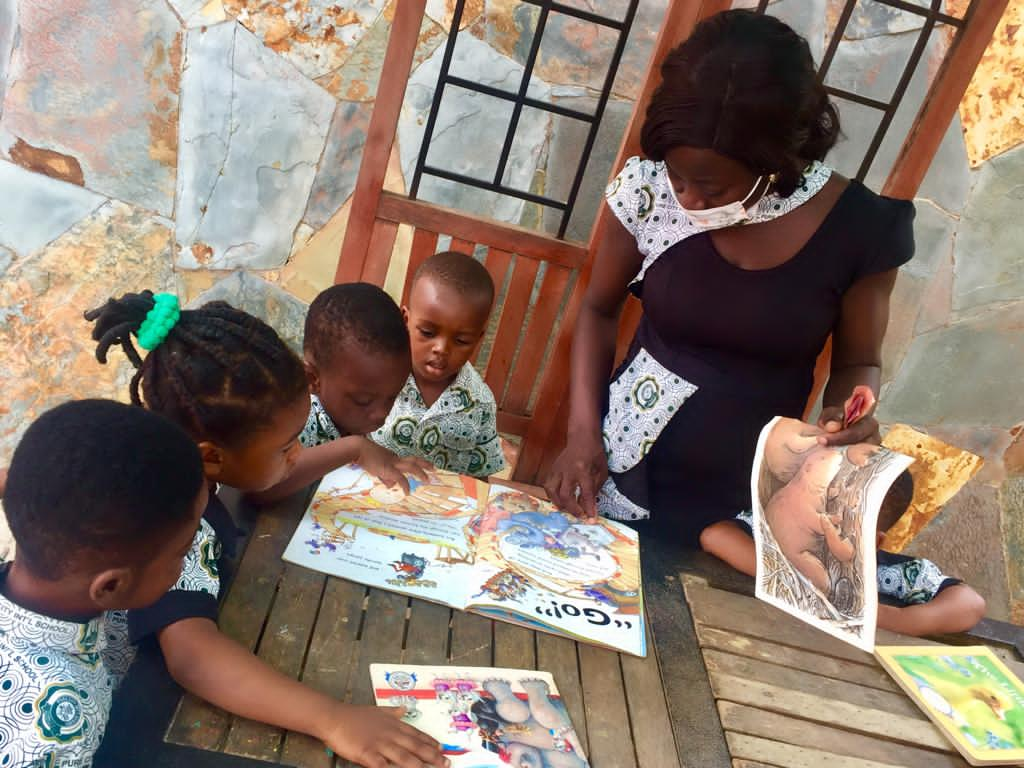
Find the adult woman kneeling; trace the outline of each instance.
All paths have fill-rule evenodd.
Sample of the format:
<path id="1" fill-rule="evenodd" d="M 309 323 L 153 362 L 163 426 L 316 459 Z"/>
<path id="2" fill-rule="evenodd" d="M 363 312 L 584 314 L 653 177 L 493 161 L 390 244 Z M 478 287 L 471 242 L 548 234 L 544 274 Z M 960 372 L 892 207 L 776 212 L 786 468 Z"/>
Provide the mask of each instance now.
<path id="1" fill-rule="evenodd" d="M 881 351 L 897 269 L 913 256 L 913 203 L 882 197 L 835 172 L 822 162 L 839 135 L 838 114 L 819 82 L 807 42 L 779 20 L 747 11 L 727 11 L 704 22 L 662 64 L 662 83 L 653 96 L 642 131 L 643 158 L 632 157 L 605 192 L 614 217 L 600 246 L 575 331 L 567 447 L 556 461 L 545 488 L 554 501 L 581 516 L 599 513 L 625 521 L 653 517 L 659 528 L 694 543 L 702 528 L 750 508 L 750 472 L 759 429 L 776 414 L 800 418 L 812 388 L 815 361 L 830 334 L 833 340 L 830 376 L 820 421 L 833 445 L 875 439 L 878 425 L 871 414 L 843 429 L 843 403 L 860 384 L 878 394 Z M 629 292 L 641 299 L 643 315 L 624 362 L 610 378 L 619 313 Z"/>

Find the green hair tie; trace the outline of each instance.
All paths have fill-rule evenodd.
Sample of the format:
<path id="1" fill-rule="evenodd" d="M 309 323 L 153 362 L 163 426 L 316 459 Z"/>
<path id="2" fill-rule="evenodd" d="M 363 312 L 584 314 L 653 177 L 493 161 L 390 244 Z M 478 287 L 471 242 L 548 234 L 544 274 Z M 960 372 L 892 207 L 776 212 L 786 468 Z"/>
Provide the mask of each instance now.
<path id="1" fill-rule="evenodd" d="M 161 344 L 178 321 L 180 317 L 179 299 L 173 294 L 166 293 L 154 294 L 154 307 L 150 309 L 136 334 L 140 346 L 150 352 Z"/>

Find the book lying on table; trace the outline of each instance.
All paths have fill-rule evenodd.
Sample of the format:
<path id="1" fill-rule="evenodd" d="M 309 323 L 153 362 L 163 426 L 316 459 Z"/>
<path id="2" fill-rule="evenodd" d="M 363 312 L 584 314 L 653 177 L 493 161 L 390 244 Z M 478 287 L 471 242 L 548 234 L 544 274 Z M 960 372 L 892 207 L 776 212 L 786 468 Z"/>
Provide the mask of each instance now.
<path id="1" fill-rule="evenodd" d="M 989 648 L 982 646 L 958 647 L 939 645 L 922 646 L 879 646 L 875 648 L 876 656 L 909 696 L 949 739 L 971 765 L 1003 765 L 1024 763 L 1024 684 Z"/>
<path id="2" fill-rule="evenodd" d="M 510 766 L 550 766 L 554 768 L 587 768 L 588 764 L 581 744 L 551 675 L 544 672 L 511 669 L 372 664 L 370 672 L 377 705 L 406 707 L 405 721 L 441 742 L 444 754 L 451 762 L 452 768 L 506 768 Z"/>
<path id="3" fill-rule="evenodd" d="M 411 492 L 407 495 L 399 488 L 388 488 L 358 466 L 351 465 L 327 474 L 283 556 L 286 561 L 367 585 L 438 602 L 462 610 L 642 656 L 646 653 L 638 538 L 634 530 L 610 520 L 582 521 L 521 490 L 440 471 L 431 471 L 426 482 L 410 477 Z"/>

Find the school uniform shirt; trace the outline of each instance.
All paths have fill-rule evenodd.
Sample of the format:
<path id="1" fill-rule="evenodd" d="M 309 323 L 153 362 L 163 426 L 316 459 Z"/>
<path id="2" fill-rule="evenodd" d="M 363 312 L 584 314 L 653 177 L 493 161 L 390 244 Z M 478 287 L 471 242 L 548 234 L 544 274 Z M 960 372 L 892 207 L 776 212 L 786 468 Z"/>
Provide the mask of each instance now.
<path id="1" fill-rule="evenodd" d="M 876 553 L 876 577 L 878 593 L 884 603 L 903 607 L 926 603 L 932 600 L 945 589 L 963 583 L 960 579 L 945 575 L 935 563 L 925 558 L 912 557 L 879 549 Z M 752 536 L 753 516 L 748 510 L 734 517 L 734 522 L 748 534 Z"/>
<path id="2" fill-rule="evenodd" d="M 64 621 L 30 611 L 0 595 L 0 766 L 40 768 L 88 768 L 105 732 L 113 693 L 134 657 L 134 651 L 128 642 L 126 617 L 123 611 L 108 612 L 84 623 Z M 10 563 L 0 567 L 0 588 L 6 579 Z"/>
<path id="3" fill-rule="evenodd" d="M 307 422 L 299 437 L 300 444 L 305 447 L 314 447 L 334 440 L 343 436 L 316 395 L 310 395 L 311 407 Z"/>
<path id="4" fill-rule="evenodd" d="M 223 555 L 233 555 L 239 533 L 226 507 L 212 491 L 192 545 L 183 562 L 182 573 L 173 587 L 154 604 L 146 608 L 129 611 L 127 616 L 130 642 L 137 643 L 178 621 L 190 618 L 208 618 L 216 623 L 223 576 L 221 562 Z"/>
<path id="5" fill-rule="evenodd" d="M 496 422 L 497 406 L 492 392 L 471 364 L 466 363 L 452 382 L 431 406 L 427 407 L 411 373 L 384 425 L 369 436 L 373 441 L 401 456 L 421 456 L 441 469 L 482 478 L 486 478 L 504 468 L 505 464 Z"/>

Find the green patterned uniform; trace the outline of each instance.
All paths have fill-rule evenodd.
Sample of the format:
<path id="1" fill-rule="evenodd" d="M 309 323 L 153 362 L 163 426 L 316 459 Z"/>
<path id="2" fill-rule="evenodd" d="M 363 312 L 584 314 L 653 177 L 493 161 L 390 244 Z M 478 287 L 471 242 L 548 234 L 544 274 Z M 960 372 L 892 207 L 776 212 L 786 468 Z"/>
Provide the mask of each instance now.
<path id="1" fill-rule="evenodd" d="M 454 380 L 444 391 L 433 405 L 427 407 L 411 374 L 397 399 L 384 425 L 369 437 L 377 443 L 401 456 L 421 456 L 439 468 L 484 479 L 502 469 L 505 465 L 496 423 L 497 408 L 493 394 L 470 363 L 466 363 Z"/>
<path id="2" fill-rule="evenodd" d="M 127 639 L 127 623 L 124 611 L 112 611 L 84 623 L 62 621 L 30 611 L 8 600 L 0 594 L 0 766 L 16 768 L 88 768 L 106 730 L 113 692 L 135 654 Z M 6 578 L 8 567 L 0 567 L 0 587 Z"/>

